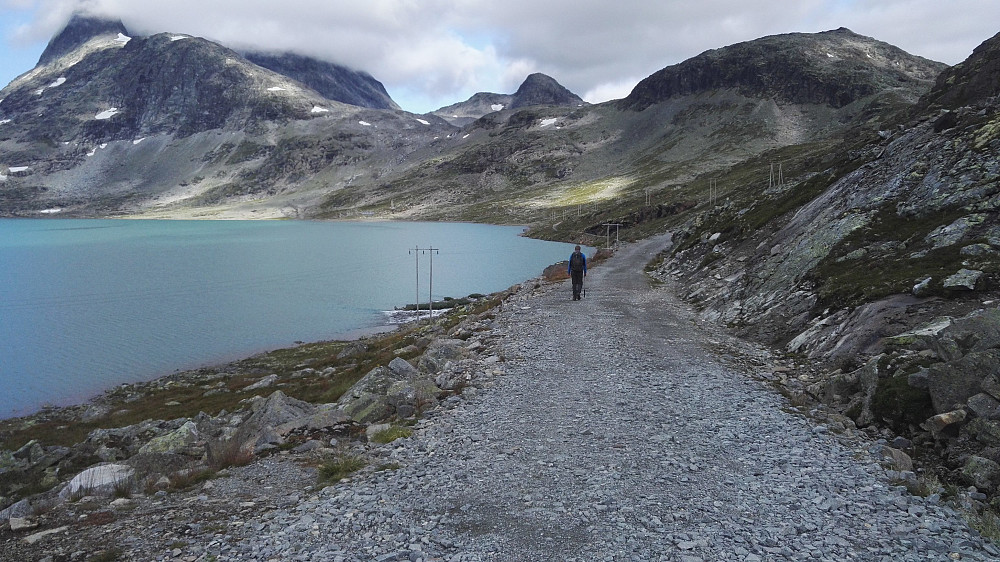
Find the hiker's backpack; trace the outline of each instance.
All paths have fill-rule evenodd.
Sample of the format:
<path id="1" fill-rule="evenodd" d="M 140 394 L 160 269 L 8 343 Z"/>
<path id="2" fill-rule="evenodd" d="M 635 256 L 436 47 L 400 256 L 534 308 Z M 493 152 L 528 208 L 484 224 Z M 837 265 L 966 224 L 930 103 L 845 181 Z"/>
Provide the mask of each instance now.
<path id="1" fill-rule="evenodd" d="M 574 252 L 571 256 L 570 262 L 570 266 L 571 270 L 576 271 L 582 271 L 584 266 L 584 257 L 582 253 L 578 252 Z"/>

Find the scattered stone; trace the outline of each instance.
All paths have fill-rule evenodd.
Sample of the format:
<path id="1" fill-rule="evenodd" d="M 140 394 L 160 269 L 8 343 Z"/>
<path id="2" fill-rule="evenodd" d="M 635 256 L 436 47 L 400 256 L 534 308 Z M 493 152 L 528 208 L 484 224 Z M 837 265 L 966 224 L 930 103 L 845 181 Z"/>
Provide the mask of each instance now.
<path id="1" fill-rule="evenodd" d="M 941 438 L 946 430 L 957 432 L 955 426 L 965 421 L 967 414 L 965 410 L 956 410 L 933 416 L 924 422 L 921 427 L 931 433 L 934 438 Z"/>
<path id="2" fill-rule="evenodd" d="M 33 529 L 38 527 L 37 521 L 33 518 L 27 517 L 23 518 L 17 517 L 13 517 L 9 519 L 9 524 L 11 531 L 16 532 Z"/>
<path id="3" fill-rule="evenodd" d="M 945 290 L 976 290 L 978 284 L 984 275 L 984 271 L 965 269 L 963 268 L 956 273 L 946 278 L 943 285 Z"/>
<path id="4" fill-rule="evenodd" d="M 271 374 L 250 385 L 242 390 L 249 391 L 256 390 L 273 386 L 277 382 L 278 378 L 278 374 Z"/>

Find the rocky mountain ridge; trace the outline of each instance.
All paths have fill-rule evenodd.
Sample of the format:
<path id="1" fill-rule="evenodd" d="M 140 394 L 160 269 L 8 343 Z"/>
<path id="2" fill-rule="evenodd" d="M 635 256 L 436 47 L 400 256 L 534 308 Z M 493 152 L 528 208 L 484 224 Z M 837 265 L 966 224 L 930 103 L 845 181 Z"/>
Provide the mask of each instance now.
<path id="1" fill-rule="evenodd" d="M 1000 271 L 1000 171 L 994 155 L 1000 150 L 1000 91 L 995 57 L 1000 36 L 978 47 L 968 60 L 941 75 L 934 89 L 894 124 L 873 134 L 847 140 L 823 172 L 783 180 L 773 177 L 767 188 L 750 198 L 736 192 L 687 222 L 680 232 L 687 237 L 657 269 L 658 275 L 681 282 L 683 295 L 701 309 L 702 317 L 726 324 L 742 335 L 783 347 L 788 352 L 827 365 L 799 378 L 800 394 L 836 406 L 860 426 L 887 426 L 913 439 L 919 455 L 942 459 L 956 475 L 988 467 L 989 477 L 978 480 L 982 485 L 999 477 L 1000 396 L 991 377 L 1000 366 L 996 361 L 997 275 Z"/>
<path id="2" fill-rule="evenodd" d="M 441 108 L 431 113 L 457 126 L 464 126 L 488 114 L 508 110 L 512 110 L 532 106 L 557 106 L 580 107 L 586 104 L 581 98 L 558 83 L 555 79 L 540 73 L 534 73 L 529 75 L 514 94 L 499 94 L 484 92 L 476 93 L 468 100 Z"/>

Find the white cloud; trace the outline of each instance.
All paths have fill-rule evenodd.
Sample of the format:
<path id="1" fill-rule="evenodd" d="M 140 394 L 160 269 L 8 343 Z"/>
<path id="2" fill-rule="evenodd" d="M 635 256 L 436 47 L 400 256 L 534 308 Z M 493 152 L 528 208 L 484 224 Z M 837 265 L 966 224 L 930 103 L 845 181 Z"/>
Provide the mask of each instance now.
<path id="1" fill-rule="evenodd" d="M 422 112 L 460 101 L 479 91 L 512 93 L 529 72 L 544 72 L 589 101 L 622 97 L 642 77 L 710 49 L 777 33 L 821 31 L 843 27 L 896 45 L 911 53 L 953 64 L 965 59 L 977 45 L 995 34 L 1000 15 L 1000 2 L 973 0 L 705 0 L 698 2 L 631 0 L 505 0 L 371 0 L 359 1 L 297 0 L 293 3 L 262 0 L 1 0 L 6 7 L 17 9 L 35 8 L 34 22 L 13 29 L 13 42 L 47 40 L 79 8 L 121 18 L 133 34 L 165 32 L 206 37 L 236 48 L 264 48 L 291 50 L 366 71 L 384 83 L 391 96 L 406 109 Z"/>
<path id="2" fill-rule="evenodd" d="M 621 99 L 627 96 L 642 78 L 629 77 L 621 81 L 600 83 L 583 94 L 580 94 L 584 101 L 591 103 L 599 103 L 610 100 Z"/>

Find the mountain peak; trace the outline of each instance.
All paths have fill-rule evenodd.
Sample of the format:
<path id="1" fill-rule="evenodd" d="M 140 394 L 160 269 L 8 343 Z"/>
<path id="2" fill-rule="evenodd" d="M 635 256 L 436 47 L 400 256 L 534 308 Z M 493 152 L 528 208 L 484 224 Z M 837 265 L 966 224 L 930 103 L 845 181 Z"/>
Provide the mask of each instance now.
<path id="1" fill-rule="evenodd" d="M 431 113 L 457 126 L 463 126 L 490 113 L 506 109 L 514 109 L 537 105 L 578 106 L 586 103 L 580 97 L 564 87 L 551 77 L 541 73 L 532 73 L 525 79 L 514 94 L 501 94 L 482 92 L 477 93 L 467 100 L 439 109 Z"/>
<path id="2" fill-rule="evenodd" d="M 541 73 L 533 73 L 528 76 L 513 95 L 511 108 L 524 107 L 534 105 L 578 105 L 584 103 L 580 97 L 564 87 L 551 77 Z"/>
<path id="3" fill-rule="evenodd" d="M 51 39 L 38 61 L 39 66 L 47 63 L 69 53 L 84 44 L 92 38 L 108 34 L 117 36 L 118 33 L 128 35 L 126 28 L 121 21 L 75 13 L 63 29 Z"/>
<path id="4" fill-rule="evenodd" d="M 846 28 L 839 29 L 818 33 L 793 33 L 771 36 L 708 51 L 681 63 L 662 69 L 640 82 L 628 97 L 618 103 L 621 108 L 640 110 L 673 97 L 725 89 L 735 90 L 746 96 L 799 104 L 820 104 L 838 108 L 887 89 L 908 90 L 914 99 L 930 85 L 946 65 L 915 56 L 889 44 L 857 34 Z"/>

